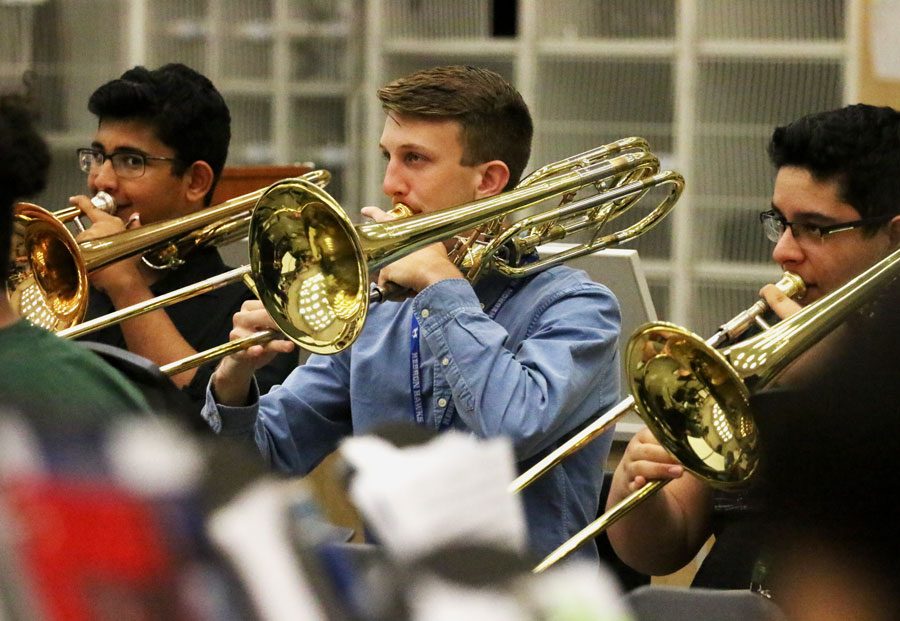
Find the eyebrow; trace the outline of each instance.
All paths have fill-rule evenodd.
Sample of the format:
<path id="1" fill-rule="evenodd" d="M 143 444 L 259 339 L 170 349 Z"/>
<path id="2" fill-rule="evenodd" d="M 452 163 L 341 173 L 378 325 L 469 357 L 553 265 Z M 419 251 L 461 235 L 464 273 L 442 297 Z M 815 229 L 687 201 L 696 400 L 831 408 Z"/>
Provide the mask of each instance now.
<path id="1" fill-rule="evenodd" d="M 396 150 L 401 151 L 412 151 L 421 152 L 428 155 L 434 155 L 436 150 L 417 143 L 404 143 L 397 146 Z M 383 154 L 388 154 L 388 149 L 381 144 L 378 144 Z"/>
<path id="2" fill-rule="evenodd" d="M 796 222 L 803 223 L 807 221 L 811 223 L 816 222 L 821 222 L 823 226 L 839 222 L 836 218 L 830 217 L 815 211 L 801 211 L 796 214 L 792 222 Z M 774 203 L 770 203 L 771 210 L 774 211 L 784 218 L 784 214 Z"/>
<path id="3" fill-rule="evenodd" d="M 116 149 L 110 153 L 107 153 L 105 146 L 101 143 L 93 140 L 91 147 L 108 155 L 119 153 L 130 153 L 141 155 L 148 155 L 143 150 L 136 147 L 128 146 L 123 146 Z"/>

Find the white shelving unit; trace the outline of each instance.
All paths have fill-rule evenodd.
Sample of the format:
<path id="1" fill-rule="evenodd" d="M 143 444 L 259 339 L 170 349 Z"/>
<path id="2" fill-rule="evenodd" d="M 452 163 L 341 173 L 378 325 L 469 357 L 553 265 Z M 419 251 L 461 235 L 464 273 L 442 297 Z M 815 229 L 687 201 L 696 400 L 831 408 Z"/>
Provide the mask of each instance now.
<path id="1" fill-rule="evenodd" d="M 232 112 L 233 134 L 229 165 L 245 165 L 310 161 L 334 174 L 328 190 L 337 198 L 356 203 L 355 185 L 345 183 L 346 171 L 357 168 L 359 126 L 352 111 L 359 71 L 361 14 L 354 0 L 321 0 L 298 2 L 290 0 L 155 0 L 146 7 L 145 27 L 137 35 L 147 37 L 147 62 L 151 67 L 172 61 L 185 62 L 206 74 L 223 94 Z"/>

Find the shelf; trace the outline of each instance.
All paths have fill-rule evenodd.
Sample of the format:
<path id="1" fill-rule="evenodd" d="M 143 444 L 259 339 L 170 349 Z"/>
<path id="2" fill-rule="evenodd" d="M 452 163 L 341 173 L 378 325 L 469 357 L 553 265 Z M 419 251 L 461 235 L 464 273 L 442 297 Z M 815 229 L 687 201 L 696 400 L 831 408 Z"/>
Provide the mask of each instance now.
<path id="1" fill-rule="evenodd" d="M 758 284 L 760 287 L 767 282 L 775 282 L 781 275 L 781 270 L 770 262 L 762 263 L 739 263 L 706 261 L 697 263 L 692 266 L 692 273 L 697 281 L 701 281 L 709 283 L 723 283 Z M 672 275 L 673 267 L 668 261 L 641 258 L 641 264 L 649 281 L 665 281 Z"/>
<path id="2" fill-rule="evenodd" d="M 277 26 L 278 32 L 293 38 L 314 39 L 345 39 L 352 35 L 352 29 L 350 24 L 345 22 L 308 22 L 290 21 Z"/>
<path id="3" fill-rule="evenodd" d="M 465 39 L 444 39 L 394 38 L 384 42 L 382 48 L 383 54 L 395 56 L 465 56 L 475 58 L 495 58 L 510 59 L 514 57 L 520 45 L 514 40 L 481 39 L 477 38 Z"/>
<path id="4" fill-rule="evenodd" d="M 565 39 L 540 39 L 537 45 L 538 54 L 545 57 L 554 58 L 590 58 L 594 60 L 612 58 L 656 58 L 673 59 L 677 48 L 676 42 L 669 40 L 655 40 L 651 39 L 641 40 L 599 39 L 591 40 L 581 39 L 577 40 Z"/>
<path id="5" fill-rule="evenodd" d="M 710 283 L 721 283 L 726 282 L 748 284 L 756 284 L 760 287 L 767 282 L 775 282 L 780 276 L 782 271 L 770 261 L 762 263 L 703 262 L 697 263 L 694 267 L 693 271 L 698 281 L 702 281 Z"/>
<path id="6" fill-rule="evenodd" d="M 236 95 L 263 96 L 271 90 L 273 85 L 273 78 L 268 77 L 262 78 L 222 78 L 218 80 L 217 88 L 223 96 L 232 95 Z"/>
<path id="7" fill-rule="evenodd" d="M 696 126 L 696 135 L 703 136 L 733 138 L 756 138 L 763 135 L 767 140 L 771 135 L 773 130 L 772 124 L 764 123 L 729 123 L 707 122 L 699 122 Z"/>
<path id="8" fill-rule="evenodd" d="M 305 81 L 301 82 L 289 82 L 286 89 L 291 96 L 313 99 L 341 99 L 349 96 L 354 88 L 351 85 L 344 83 L 320 81 Z"/>
<path id="9" fill-rule="evenodd" d="M 161 34 L 185 41 L 197 41 L 204 40 L 210 36 L 211 30 L 210 24 L 207 20 L 203 20 L 188 18 L 184 18 L 171 21 L 158 31 Z"/>
<path id="10" fill-rule="evenodd" d="M 565 135 L 593 133 L 600 133 L 616 135 L 621 137 L 632 136 L 646 137 L 651 136 L 670 136 L 674 130 L 673 123 L 655 123 L 640 121 L 619 121 L 615 122 L 605 121 L 595 121 L 552 119 L 535 118 L 535 125 L 539 127 L 542 133 L 553 135 Z M 651 141 L 651 149 L 654 146 Z"/>
<path id="11" fill-rule="evenodd" d="M 828 59 L 826 60 L 845 61 L 848 49 L 846 43 L 839 41 L 830 41 L 826 42 L 810 41 L 755 40 L 742 39 L 738 40 L 726 40 L 704 41 L 699 42 L 697 48 L 698 56 L 703 57 L 802 61 Z"/>

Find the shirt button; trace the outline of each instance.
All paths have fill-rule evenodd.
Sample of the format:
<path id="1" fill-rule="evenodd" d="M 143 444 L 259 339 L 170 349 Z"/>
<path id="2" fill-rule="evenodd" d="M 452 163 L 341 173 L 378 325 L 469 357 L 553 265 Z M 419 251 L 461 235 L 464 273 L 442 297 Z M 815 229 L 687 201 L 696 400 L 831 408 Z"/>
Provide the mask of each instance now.
<path id="1" fill-rule="evenodd" d="M 449 365 L 450 360 L 446 357 L 444 357 L 441 361 L 442 366 L 446 366 Z"/>
<path id="2" fill-rule="evenodd" d="M 429 310 L 427 309 L 423 309 L 421 312 L 422 319 L 423 318 L 427 318 L 430 314 Z"/>
<path id="3" fill-rule="evenodd" d="M 439 408 L 440 407 L 442 408 L 446 407 L 448 402 L 447 401 L 445 398 L 440 398 L 438 401 Z"/>

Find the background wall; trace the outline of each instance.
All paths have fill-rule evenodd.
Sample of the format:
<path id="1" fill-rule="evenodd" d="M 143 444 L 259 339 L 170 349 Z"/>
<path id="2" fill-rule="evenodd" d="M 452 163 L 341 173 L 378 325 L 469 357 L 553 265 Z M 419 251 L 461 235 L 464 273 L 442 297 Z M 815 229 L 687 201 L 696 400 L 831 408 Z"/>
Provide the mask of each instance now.
<path id="1" fill-rule="evenodd" d="M 872 29 L 876 26 L 873 16 L 876 3 L 900 7 L 898 0 L 866 0 L 865 6 L 866 10 L 861 12 L 860 28 L 863 34 L 860 38 L 859 90 L 859 101 L 877 105 L 885 105 L 900 109 L 900 79 L 890 79 L 878 75 L 874 67 L 872 38 L 875 34 Z M 897 21 L 892 20 L 884 26 L 888 32 L 892 30 L 896 38 L 900 33 L 900 8 L 891 14 Z M 900 57 L 893 59 L 895 68 L 895 75 L 900 75 Z"/>

